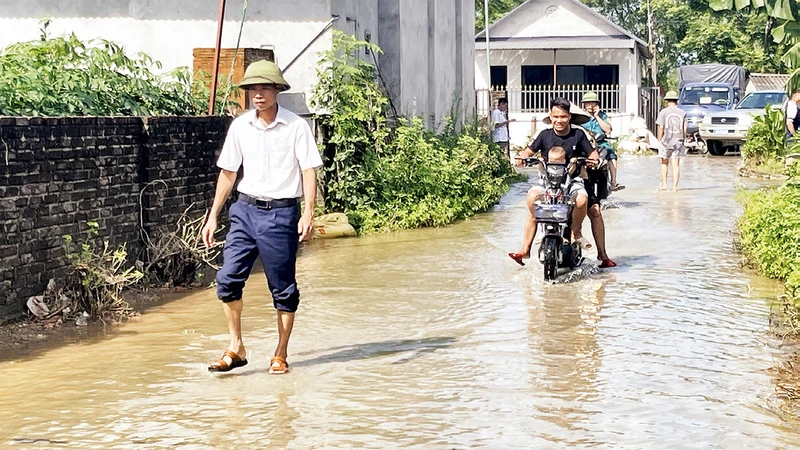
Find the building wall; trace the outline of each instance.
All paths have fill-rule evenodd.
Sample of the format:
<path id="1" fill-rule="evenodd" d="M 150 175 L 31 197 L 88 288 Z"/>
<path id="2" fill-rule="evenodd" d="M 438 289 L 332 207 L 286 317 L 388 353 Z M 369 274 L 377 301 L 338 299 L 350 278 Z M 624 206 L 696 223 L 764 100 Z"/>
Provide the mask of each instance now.
<path id="1" fill-rule="evenodd" d="M 339 15 L 332 28 L 355 34 L 359 40 L 370 34 L 370 40 L 383 48 L 384 54 L 377 58 L 389 92 L 401 115 L 425 116 L 428 126 L 440 123 L 448 113 L 456 95 L 469 100 L 465 105 L 474 105 L 474 3 L 470 0 L 270 0 L 249 2 L 240 42 L 242 48 L 273 48 L 278 66 L 286 67 L 325 27 L 334 15 Z M 143 51 L 162 63 L 166 70 L 181 66 L 192 66 L 192 49 L 197 48 L 214 48 L 219 0 L 78 0 L 54 4 L 52 0 L 4 0 L 0 15 L 0 49 L 16 42 L 39 38 L 39 18 L 52 17 L 51 35 L 74 33 L 81 39 L 103 38 L 123 44 L 130 54 Z M 284 74 L 293 88 L 280 96 L 280 102 L 301 115 L 312 112 L 308 106 L 311 87 L 316 83 L 318 53 L 331 47 L 331 32 L 327 31 L 308 48 Z M 244 0 L 228 0 L 222 39 L 223 48 L 234 48 L 237 42 Z M 360 57 L 374 63 L 373 56 L 362 52 Z"/>
<path id="2" fill-rule="evenodd" d="M 612 125 L 616 131 L 614 135 L 625 133 L 633 116 L 638 115 L 639 88 L 640 80 L 638 65 L 634 63 L 638 55 L 630 49 L 612 49 L 599 51 L 587 50 L 560 50 L 556 52 L 556 64 L 561 65 L 598 65 L 613 64 L 619 66 L 621 112 L 611 117 Z M 526 65 L 553 65 L 553 52 L 546 50 L 493 50 L 491 62 L 493 66 L 504 65 L 508 66 L 508 87 L 521 88 L 521 66 Z M 544 114 L 516 113 L 512 111 L 508 116 L 518 121 L 509 125 L 512 144 L 521 146 L 526 144 L 534 129 L 541 129 Z M 485 52 L 476 52 L 476 86 L 480 90 L 479 95 L 486 95 L 487 81 Z M 512 106 L 520 104 L 519 93 L 509 93 L 509 101 Z M 481 105 L 486 102 L 485 98 L 481 98 Z"/>
<path id="3" fill-rule="evenodd" d="M 559 50 L 555 52 L 555 65 L 619 65 L 619 85 L 638 85 L 640 80 L 636 60 L 636 55 L 632 49 L 587 50 Z M 508 66 L 508 86 L 520 87 L 522 82 L 521 67 L 525 65 L 547 65 L 552 66 L 554 62 L 554 52 L 550 50 L 491 50 L 491 66 Z M 476 76 L 476 88 L 485 89 L 488 85 L 488 79 L 486 63 L 486 51 L 481 51 L 476 54 L 475 62 Z"/>
<path id="4" fill-rule="evenodd" d="M 219 0 L 114 0 L 90 0 L 59 2 L 55 8 L 52 0 L 4 0 L 0 15 L 0 49 L 15 42 L 38 39 L 40 17 L 53 18 L 49 30 L 53 36 L 74 33 L 81 39 L 103 38 L 123 44 L 130 55 L 143 51 L 161 63 L 166 70 L 181 66 L 192 67 L 193 48 L 214 48 L 216 41 Z M 249 2 L 241 37 L 240 48 L 274 47 L 275 59 L 279 66 L 284 67 L 321 31 L 331 18 L 331 0 L 271 0 Z M 326 33 L 302 55 L 285 75 L 292 87 L 288 94 L 282 94 L 282 102 L 299 113 L 307 113 L 306 102 L 307 93 L 316 80 L 315 70 L 318 52 L 330 47 L 330 33 Z M 228 0 L 222 39 L 223 48 L 235 48 L 241 22 L 244 0 Z"/>
<path id="5" fill-rule="evenodd" d="M 192 204 L 196 204 L 195 214 L 202 214 L 212 200 L 217 172 L 215 161 L 230 119 L 219 117 L 167 117 L 151 118 L 129 117 L 82 117 L 74 118 L 0 118 L 0 138 L 7 146 L 7 164 L 0 165 L 0 322 L 17 317 L 25 311 L 25 302 L 29 296 L 41 294 L 50 278 L 62 276 L 70 265 L 64 246 L 64 236 L 69 234 L 79 240 L 87 228 L 87 221 L 98 221 L 100 234 L 114 245 L 126 242 L 131 264 L 142 252 L 139 239 L 140 210 L 145 230 L 154 238 L 158 229 L 173 228 L 181 214 Z M 153 180 L 163 180 L 167 186 L 159 183 L 144 189 Z"/>
<path id="6" fill-rule="evenodd" d="M 393 99 L 403 114 L 421 116 L 429 127 L 440 127 L 451 113 L 458 99 L 471 99 L 459 109 L 459 118 L 471 115 L 474 96 L 474 72 L 468 68 L 474 65 L 474 4 L 468 0 L 400 0 L 395 2 L 380 0 L 382 15 L 389 18 L 389 26 L 398 30 L 393 37 L 388 29 L 381 33 L 382 43 L 395 38 L 400 67 L 394 67 L 394 62 L 381 67 L 397 97 Z"/>

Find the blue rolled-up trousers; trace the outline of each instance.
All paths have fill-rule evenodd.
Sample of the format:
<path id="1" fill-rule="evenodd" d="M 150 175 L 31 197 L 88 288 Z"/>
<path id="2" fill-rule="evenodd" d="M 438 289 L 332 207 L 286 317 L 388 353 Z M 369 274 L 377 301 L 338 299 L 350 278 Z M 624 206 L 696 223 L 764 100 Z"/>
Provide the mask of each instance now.
<path id="1" fill-rule="evenodd" d="M 218 298 L 225 303 L 242 299 L 242 292 L 257 257 L 261 258 L 274 306 L 278 311 L 295 312 L 299 304 L 299 293 L 296 282 L 296 258 L 299 242 L 299 237 L 297 227 L 300 215 L 299 206 L 279 207 L 264 209 L 238 200 L 229 209 L 230 227 L 223 249 L 223 266 L 216 275 Z"/>

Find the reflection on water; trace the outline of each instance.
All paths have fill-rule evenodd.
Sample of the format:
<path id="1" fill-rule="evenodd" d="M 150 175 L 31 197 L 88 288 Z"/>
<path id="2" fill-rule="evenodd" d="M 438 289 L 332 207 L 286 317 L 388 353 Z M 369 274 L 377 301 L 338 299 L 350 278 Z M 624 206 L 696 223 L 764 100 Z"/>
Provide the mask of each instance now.
<path id="1" fill-rule="evenodd" d="M 518 246 L 524 218 L 526 182 L 515 186 L 495 211 L 450 227 L 355 239 L 317 241 L 303 248 L 298 270 L 303 300 L 290 349 L 291 375 L 276 377 L 266 373 L 276 336 L 272 306 L 261 274 L 255 274 L 246 288 L 244 331 L 250 365 L 229 374 L 208 374 L 205 364 L 218 357 L 228 342 L 221 306 L 210 289 L 162 306 L 102 336 L 51 349 L 7 355 L 2 363 L 4 409 L 0 410 L 0 447 L 33 448 L 331 448 L 794 448 L 797 431 L 770 408 L 778 376 L 772 368 L 785 354 L 768 346 L 768 299 L 779 291 L 779 285 L 740 270 L 729 235 L 740 209 L 733 198 L 735 158 L 689 158 L 683 172 L 683 191 L 658 193 L 658 158 L 624 158 L 620 175 L 628 189 L 615 194 L 605 209 L 610 254 L 621 266 L 601 271 L 593 259 L 555 283 L 543 283 L 538 262 L 520 269 L 505 254 Z"/>

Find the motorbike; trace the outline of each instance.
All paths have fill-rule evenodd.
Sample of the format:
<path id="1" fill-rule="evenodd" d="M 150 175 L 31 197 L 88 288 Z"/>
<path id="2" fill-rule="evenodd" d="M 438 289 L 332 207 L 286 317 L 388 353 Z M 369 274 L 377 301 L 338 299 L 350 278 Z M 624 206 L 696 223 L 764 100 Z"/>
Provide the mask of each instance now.
<path id="1" fill-rule="evenodd" d="M 687 151 L 695 151 L 699 154 L 705 154 L 709 152 L 708 146 L 705 141 L 700 138 L 699 132 L 688 135 L 684 140 L 683 144 Z"/>
<path id="2" fill-rule="evenodd" d="M 544 268 L 544 279 L 548 281 L 556 279 L 559 267 L 572 269 L 580 266 L 584 260 L 580 245 L 572 240 L 571 226 L 574 203 L 568 195 L 568 190 L 570 181 L 569 176 L 571 170 L 586 163 L 587 158 L 578 158 L 572 163 L 549 163 L 541 158 L 526 158 L 526 166 L 540 165 L 544 173 L 545 194 L 543 199 L 535 204 L 534 214 L 537 224 L 537 233 L 543 233 L 538 251 L 538 257 Z"/>

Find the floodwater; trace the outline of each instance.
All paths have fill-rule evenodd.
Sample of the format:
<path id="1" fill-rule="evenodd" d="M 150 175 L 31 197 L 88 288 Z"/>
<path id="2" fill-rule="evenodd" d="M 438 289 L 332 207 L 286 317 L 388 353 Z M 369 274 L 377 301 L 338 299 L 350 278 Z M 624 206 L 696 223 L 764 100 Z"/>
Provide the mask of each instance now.
<path id="1" fill-rule="evenodd" d="M 255 274 L 245 293 L 245 337 L 250 365 L 229 374 L 213 375 L 205 369 L 227 346 L 226 324 L 213 290 L 201 291 L 153 309 L 138 319 L 82 341 L 2 358 L 1 369 L 0 448 L 157 448 L 417 448 L 421 449 L 598 448 L 629 449 L 796 448 L 797 430 L 771 408 L 777 382 L 774 369 L 784 356 L 769 333 L 770 300 L 780 292 L 780 286 L 741 268 L 730 234 L 740 210 L 734 198 L 736 158 L 690 157 L 685 163 L 681 192 L 657 193 L 659 159 L 627 156 L 621 162 L 621 179 L 629 188 L 614 195 L 605 211 L 610 254 L 621 265 L 613 270 L 596 271 L 594 260 L 559 284 L 544 284 L 538 262 L 520 268 L 505 255 L 519 246 L 527 183 L 517 184 L 495 210 L 454 226 L 354 239 L 318 241 L 304 247 L 299 262 L 299 280 L 303 298 L 290 348 L 290 375 L 268 376 L 268 361 L 276 343 L 275 318 L 261 273 Z"/>

